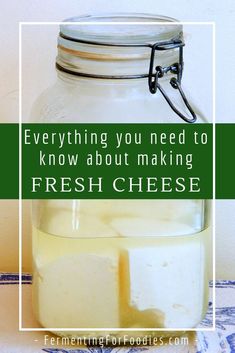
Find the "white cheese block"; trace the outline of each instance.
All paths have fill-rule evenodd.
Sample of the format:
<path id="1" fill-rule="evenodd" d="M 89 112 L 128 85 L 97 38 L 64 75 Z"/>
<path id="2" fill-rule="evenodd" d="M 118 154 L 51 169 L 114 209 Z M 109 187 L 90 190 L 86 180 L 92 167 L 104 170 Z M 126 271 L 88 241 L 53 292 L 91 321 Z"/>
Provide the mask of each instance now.
<path id="1" fill-rule="evenodd" d="M 39 317 L 41 324 L 45 327 L 71 328 L 108 327 L 119 327 L 119 302 L 118 295 L 119 291 L 118 276 L 118 258 L 114 253 L 109 255 L 81 254 L 64 256 L 38 270 L 37 278 L 38 304 Z"/>
<path id="2" fill-rule="evenodd" d="M 85 238 L 89 237 L 93 238 L 98 237 L 114 237 L 118 235 L 115 232 L 110 226 L 100 219 L 98 217 L 86 215 L 78 212 L 73 213 L 63 209 L 50 209 L 50 212 L 48 212 L 47 216 L 44 220 L 43 224 L 41 224 L 41 229 L 43 229 L 48 233 L 54 235 L 58 235 L 68 237 L 78 237 Z"/>
<path id="3" fill-rule="evenodd" d="M 178 243 L 173 240 L 170 240 L 165 244 L 153 247 L 139 248 L 130 248 L 122 253 L 122 257 L 123 267 L 129 268 L 129 275 L 124 278 L 122 285 L 126 288 L 122 294 L 123 301 L 127 303 L 126 306 L 133 309 L 144 317 L 152 311 L 152 317 L 150 323 L 153 323 L 155 315 L 155 323 L 157 327 L 178 328 L 195 327 L 201 319 L 201 315 L 203 310 L 203 302 L 204 290 L 203 285 L 204 279 L 203 258 L 204 254 L 199 241 L 183 242 Z M 136 315 L 137 320 L 141 320 L 141 315 Z"/>
<path id="4" fill-rule="evenodd" d="M 121 236 L 126 237 L 140 237 L 151 236 L 149 237 L 156 236 L 171 236 L 191 234 L 195 232 L 194 228 L 184 223 L 163 221 L 151 219 L 131 218 L 117 218 L 113 220 L 110 224 L 113 230 Z"/>

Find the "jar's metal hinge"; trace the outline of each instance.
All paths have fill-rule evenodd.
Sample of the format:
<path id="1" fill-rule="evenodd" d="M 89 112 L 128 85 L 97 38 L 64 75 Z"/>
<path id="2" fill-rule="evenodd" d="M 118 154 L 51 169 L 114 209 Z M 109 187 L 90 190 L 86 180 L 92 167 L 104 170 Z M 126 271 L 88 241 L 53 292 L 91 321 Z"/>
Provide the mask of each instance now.
<path id="1" fill-rule="evenodd" d="M 151 52 L 149 69 L 148 82 L 150 93 L 155 94 L 159 88 L 159 90 L 173 111 L 187 123 L 193 123 L 198 119 L 193 109 L 189 103 L 185 95 L 181 86 L 181 82 L 183 70 L 183 53 L 184 41 L 180 40 L 167 41 L 169 42 L 157 43 L 151 45 Z M 165 91 L 159 83 L 159 79 L 169 72 L 178 76 L 170 79 L 170 84 L 174 89 L 178 89 L 181 96 L 184 102 L 192 117 L 191 119 L 187 117 L 177 109 Z M 154 64 L 155 56 L 156 51 L 160 51 L 172 49 L 176 49 L 179 48 L 179 62 L 172 65 L 166 67 L 158 66 L 154 68 Z"/>

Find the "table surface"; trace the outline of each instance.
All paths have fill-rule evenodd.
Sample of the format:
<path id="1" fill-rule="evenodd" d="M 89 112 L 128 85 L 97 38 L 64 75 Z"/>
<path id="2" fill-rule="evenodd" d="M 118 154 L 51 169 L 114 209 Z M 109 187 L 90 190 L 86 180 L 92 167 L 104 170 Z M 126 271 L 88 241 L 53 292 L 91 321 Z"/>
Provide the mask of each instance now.
<path id="1" fill-rule="evenodd" d="M 203 331 L 183 334 L 189 338 L 187 344 L 178 344 L 178 340 L 173 346 L 166 343 L 153 346 L 106 347 L 64 346 L 49 344 L 45 341 L 45 337 L 56 337 L 46 332 L 32 331 L 20 332 L 18 328 L 19 326 L 19 311 L 18 307 L 19 297 L 19 276 L 15 273 L 0 273 L 0 353 L 41 353 L 45 352 L 50 353 L 123 353 L 138 353 L 144 351 L 147 353 L 151 352 L 162 353 L 235 353 L 235 281 L 222 280 L 216 281 L 216 331 Z M 32 314 L 31 295 L 31 275 L 25 273 L 22 278 L 22 308 L 23 326 L 30 328 L 38 328 L 39 326 Z M 201 324 L 203 328 L 208 328 L 212 326 L 212 301 L 210 300 L 206 317 Z M 210 294 L 212 294 L 212 283 L 210 283 Z"/>

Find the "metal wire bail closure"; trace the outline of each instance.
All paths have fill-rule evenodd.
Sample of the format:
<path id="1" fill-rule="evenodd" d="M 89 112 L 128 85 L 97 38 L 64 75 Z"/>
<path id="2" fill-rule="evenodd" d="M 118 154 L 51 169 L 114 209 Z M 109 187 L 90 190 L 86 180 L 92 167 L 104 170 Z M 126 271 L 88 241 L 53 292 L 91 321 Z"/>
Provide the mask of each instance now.
<path id="1" fill-rule="evenodd" d="M 185 95 L 181 86 L 181 82 L 183 69 L 183 48 L 184 44 L 182 40 L 175 40 L 162 43 L 156 43 L 151 46 L 151 51 L 149 71 L 148 81 L 150 93 L 155 94 L 159 88 L 159 90 L 173 111 L 183 120 L 188 123 L 193 123 L 198 119 L 193 109 L 189 103 Z M 192 117 L 193 118 L 189 118 L 179 111 L 173 103 L 170 98 L 162 87 L 159 83 L 159 78 L 163 77 L 165 73 L 170 72 L 177 75 L 177 78 L 171 78 L 170 83 L 173 88 L 179 90 L 180 95 L 184 102 Z M 167 67 L 163 67 L 159 66 L 156 67 L 154 73 L 154 62 L 155 54 L 156 50 L 164 50 L 173 49 L 175 48 L 179 48 L 179 62 Z"/>
<path id="2" fill-rule="evenodd" d="M 183 48 L 185 44 L 181 38 L 173 39 L 169 41 L 162 42 L 158 42 L 154 44 L 129 44 L 107 43 L 83 40 L 71 37 L 60 32 L 60 37 L 66 40 L 74 42 L 92 45 L 98 45 L 120 47 L 146 47 L 151 48 L 149 70 L 148 74 L 122 75 L 101 75 L 75 71 L 71 68 L 66 68 L 60 63 L 56 62 L 56 66 L 57 70 L 73 75 L 89 78 L 104 79 L 129 79 L 148 78 L 149 91 L 154 95 L 159 90 L 173 111 L 183 120 L 188 123 L 194 123 L 198 118 L 189 103 L 181 87 L 181 83 L 183 68 Z M 170 83 L 173 88 L 178 90 L 184 102 L 192 117 L 193 118 L 189 118 L 179 111 L 159 83 L 159 79 L 169 72 L 178 76 L 175 78 L 171 78 Z M 179 49 L 179 58 L 178 62 L 166 67 L 158 66 L 154 68 L 155 51 L 173 50 L 171 49 Z"/>

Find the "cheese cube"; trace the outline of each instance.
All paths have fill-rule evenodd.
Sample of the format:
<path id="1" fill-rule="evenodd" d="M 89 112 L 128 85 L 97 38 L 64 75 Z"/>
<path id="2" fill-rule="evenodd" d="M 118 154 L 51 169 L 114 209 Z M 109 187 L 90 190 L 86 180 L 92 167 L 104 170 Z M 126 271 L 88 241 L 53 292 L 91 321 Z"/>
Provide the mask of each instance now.
<path id="1" fill-rule="evenodd" d="M 184 328 L 195 327 L 200 320 L 203 309 L 203 297 L 204 293 L 203 282 L 204 282 L 203 253 L 200 242 L 192 239 L 192 241 L 178 242 L 176 238 L 168 240 L 165 244 L 160 242 L 153 247 L 139 248 L 130 248 L 122 253 L 122 267 L 128 269 L 128 275 L 123 272 L 123 280 L 122 285 L 125 289 L 122 293 L 122 300 L 127 307 L 126 312 L 133 310 L 140 312 L 136 317 L 136 324 L 139 325 L 138 321 L 143 317 L 147 325 L 146 312 L 150 318 L 148 328 L 153 323 L 155 316 L 155 325 L 151 327 Z"/>
<path id="2" fill-rule="evenodd" d="M 45 327 L 71 328 L 114 327 L 119 327 L 119 302 L 118 295 L 119 291 L 118 276 L 118 258 L 115 253 L 103 255 L 85 254 L 69 255 L 62 257 L 38 270 L 37 286 L 38 306 L 39 316 L 41 324 Z"/>
<path id="3" fill-rule="evenodd" d="M 51 209 L 47 216 L 41 225 L 41 228 L 50 234 L 54 235 L 58 235 L 66 237 L 79 237 L 83 238 L 94 237 L 113 237 L 118 236 L 111 227 L 103 221 L 97 217 L 85 215 L 79 212 L 72 213 L 66 210 L 62 209 Z"/>
<path id="4" fill-rule="evenodd" d="M 131 218 L 117 218 L 113 220 L 110 224 L 113 230 L 121 236 L 126 237 L 145 237 L 162 236 L 166 235 L 167 236 L 172 236 L 190 234 L 195 233 L 194 228 L 186 224 L 177 222 L 170 222 L 151 219 Z"/>

